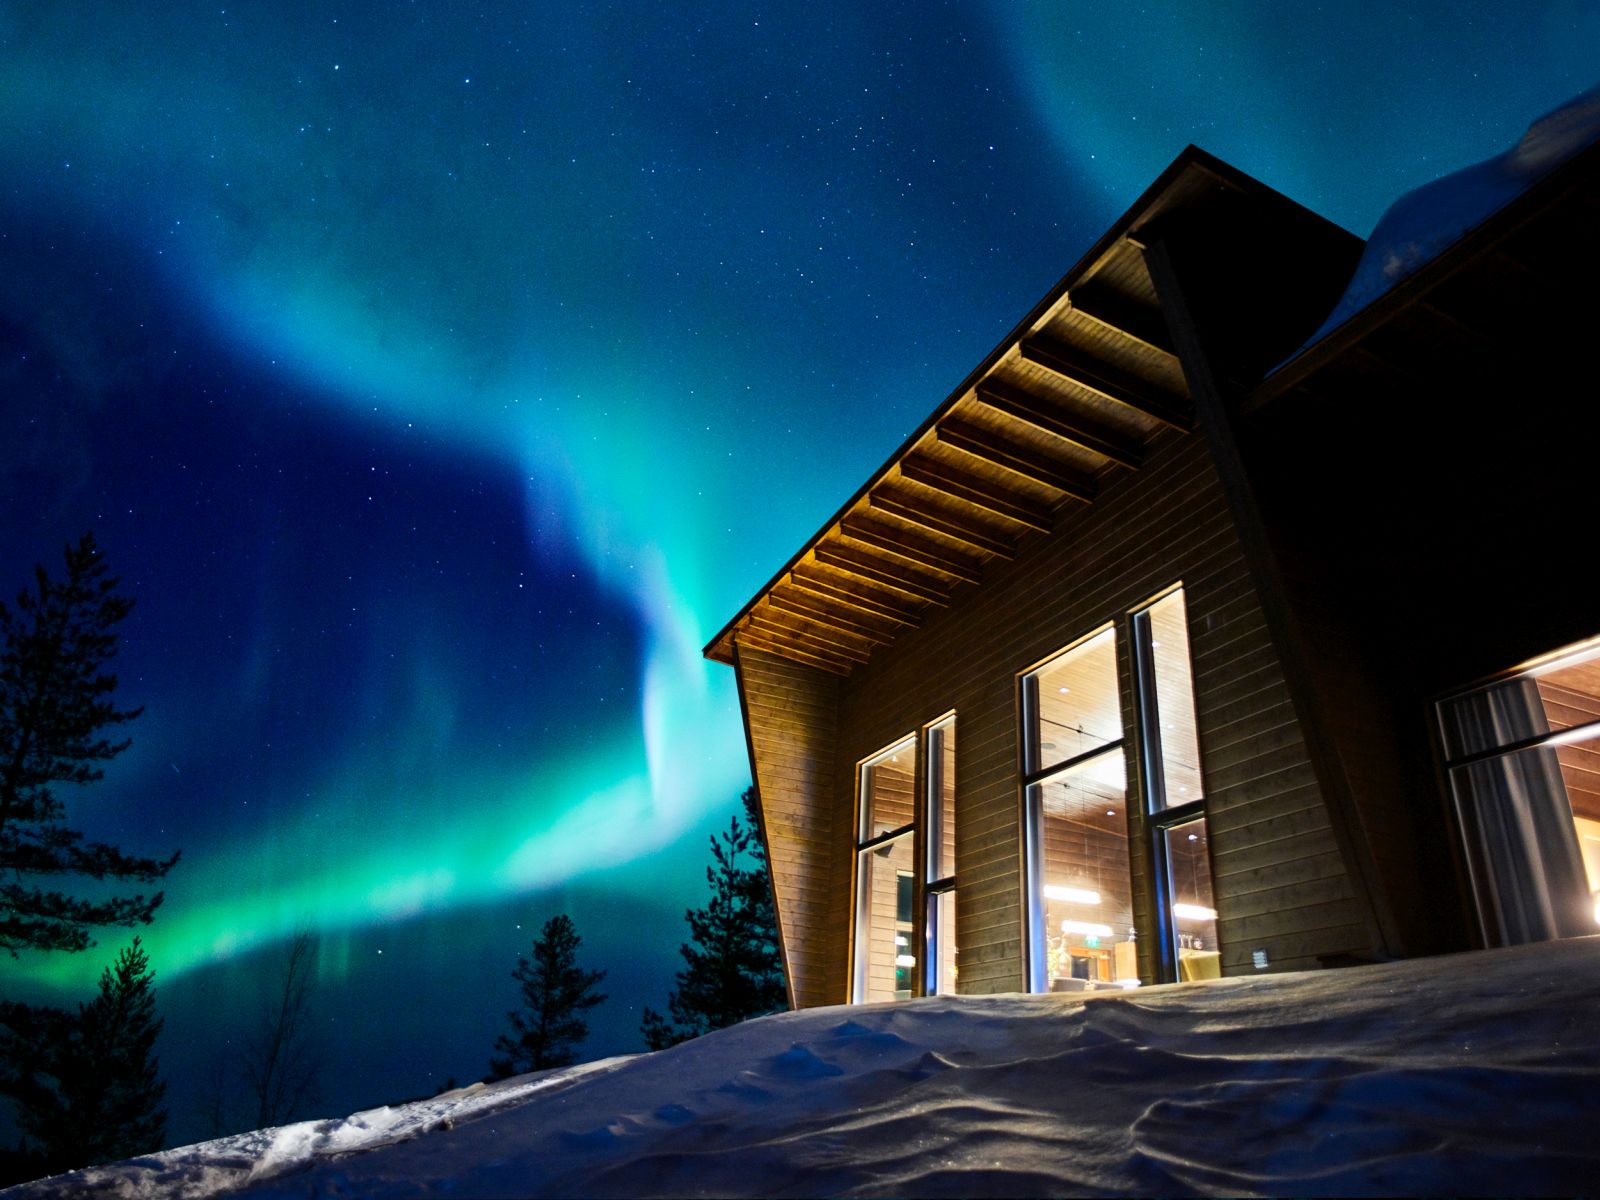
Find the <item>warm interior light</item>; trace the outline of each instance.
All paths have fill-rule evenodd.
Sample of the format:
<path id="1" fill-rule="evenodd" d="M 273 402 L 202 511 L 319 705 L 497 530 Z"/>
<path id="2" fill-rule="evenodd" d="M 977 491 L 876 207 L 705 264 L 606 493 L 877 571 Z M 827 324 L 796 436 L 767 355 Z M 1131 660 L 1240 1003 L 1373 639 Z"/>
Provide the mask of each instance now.
<path id="1" fill-rule="evenodd" d="M 1046 899 L 1089 905 L 1098 905 L 1101 901 L 1100 893 L 1088 889 L 1046 884 L 1042 890 Z"/>
<path id="2" fill-rule="evenodd" d="M 1206 920 L 1214 920 L 1218 917 L 1215 909 L 1199 905 L 1184 903 L 1174 903 L 1171 908 L 1175 916 L 1183 919 Z"/>
<path id="3" fill-rule="evenodd" d="M 1114 935 L 1113 929 L 1108 925 L 1068 920 L 1064 920 L 1060 926 L 1062 934 L 1079 934 L 1085 936 L 1110 937 Z"/>

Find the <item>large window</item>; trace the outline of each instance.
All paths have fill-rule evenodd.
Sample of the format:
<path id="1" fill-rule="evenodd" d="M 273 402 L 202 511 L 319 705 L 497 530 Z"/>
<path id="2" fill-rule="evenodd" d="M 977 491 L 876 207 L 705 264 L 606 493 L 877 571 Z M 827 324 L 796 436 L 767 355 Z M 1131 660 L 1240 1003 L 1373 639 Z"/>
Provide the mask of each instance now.
<path id="1" fill-rule="evenodd" d="M 859 820 L 856 843 L 856 923 L 852 999 L 857 1003 L 908 998 L 915 994 L 952 994 L 956 991 L 955 762 L 955 715 L 950 714 L 866 760 L 859 768 Z"/>
<path id="2" fill-rule="evenodd" d="M 1439 703 L 1439 729 L 1484 937 L 1489 944 L 1510 944 L 1600 932 L 1600 643 L 1590 643 L 1544 661 L 1516 675 Z"/>
<path id="3" fill-rule="evenodd" d="M 1175 589 L 1132 615 L 1136 709 L 1139 721 L 1139 757 L 1143 767 L 1146 820 L 1151 833 L 1155 882 L 1156 954 L 1160 977 L 1166 980 L 1214 978 L 1220 976 L 1220 958 L 1210 862 L 1185 603 L 1182 589 Z"/>
<path id="4" fill-rule="evenodd" d="M 1139 986 L 1140 974 L 1129 830 L 1142 829 L 1149 837 L 1152 957 L 1161 980 L 1212 978 L 1221 971 L 1183 592 L 1176 587 L 1131 614 L 1127 625 L 1136 727 L 1131 743 L 1124 735 L 1116 626 L 1107 625 L 1022 677 L 1023 775 L 1030 989 L 1064 991 Z M 1128 770 L 1135 762 L 1141 769 L 1140 819 L 1130 820 Z"/>
<path id="5" fill-rule="evenodd" d="M 916 739 L 910 736 L 863 763 L 859 770 L 859 824 L 857 834 L 857 885 L 856 930 L 852 998 L 857 1003 L 907 998 L 913 994 L 917 964 L 915 933 L 915 895 Z"/>
<path id="6" fill-rule="evenodd" d="M 925 993 L 933 996 L 956 993 L 957 964 L 956 959 L 955 800 L 956 722 L 953 714 L 929 726 L 924 733 L 924 752 L 926 963 Z"/>
<path id="7" fill-rule="evenodd" d="M 1117 641 L 1114 627 L 1106 626 L 1023 677 L 1025 835 L 1030 938 L 1029 983 L 1032 990 L 1071 991 L 1139 984 L 1129 852 L 1124 745 L 1116 666 Z"/>

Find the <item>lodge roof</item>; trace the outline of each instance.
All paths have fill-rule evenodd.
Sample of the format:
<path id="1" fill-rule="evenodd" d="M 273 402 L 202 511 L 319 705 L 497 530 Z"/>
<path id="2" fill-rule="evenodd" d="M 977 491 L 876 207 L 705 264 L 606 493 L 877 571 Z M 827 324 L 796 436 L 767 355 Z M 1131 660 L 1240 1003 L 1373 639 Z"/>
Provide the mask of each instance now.
<path id="1" fill-rule="evenodd" d="M 1400 282 L 1274 368 L 1241 399 L 1238 412 L 1246 416 L 1276 402 L 1291 402 L 1334 389 L 1369 391 L 1377 384 L 1411 386 L 1427 380 L 1433 393 L 1453 394 L 1453 383 L 1480 377 L 1491 362 L 1501 366 L 1555 349 L 1574 332 L 1567 326 L 1588 324 L 1594 309 L 1590 291 L 1594 266 L 1600 255 L 1600 140 L 1581 149 Z"/>
<path id="2" fill-rule="evenodd" d="M 1019 556 L 1073 508 L 1089 503 L 1116 473 L 1139 469 L 1147 445 L 1165 429 L 1190 430 L 1193 420 L 1188 388 L 1142 253 L 1172 226 L 1214 223 L 1219 238 L 1247 236 L 1290 264 L 1304 251 L 1309 269 L 1324 272 L 1359 248 L 1361 240 L 1191 145 L 881 467 L 706 646 L 707 657 L 731 664 L 736 642 L 845 676 L 960 589 L 980 582 L 990 561 Z M 1599 142 L 1582 151 L 1343 323 L 1296 350 L 1293 343 L 1232 379 L 1242 418 L 1278 401 L 1339 389 L 1415 389 L 1429 380 L 1447 390 L 1479 361 L 1512 359 L 1534 346 L 1553 313 L 1572 307 L 1558 282 L 1578 259 L 1593 263 L 1600 240 L 1592 215 L 1600 198 Z"/>
<path id="3" fill-rule="evenodd" d="M 1147 444 L 1163 429 L 1190 430 L 1193 418 L 1186 382 L 1142 254 L 1148 232 L 1178 213 L 1223 202 L 1269 211 L 1278 222 L 1329 223 L 1212 156 L 1191 145 L 877 471 L 706 646 L 707 657 L 732 664 L 736 641 L 844 676 L 949 599 L 958 587 L 981 582 L 987 563 L 1015 557 L 1073 507 L 1090 503 L 1110 476 L 1140 468 Z"/>

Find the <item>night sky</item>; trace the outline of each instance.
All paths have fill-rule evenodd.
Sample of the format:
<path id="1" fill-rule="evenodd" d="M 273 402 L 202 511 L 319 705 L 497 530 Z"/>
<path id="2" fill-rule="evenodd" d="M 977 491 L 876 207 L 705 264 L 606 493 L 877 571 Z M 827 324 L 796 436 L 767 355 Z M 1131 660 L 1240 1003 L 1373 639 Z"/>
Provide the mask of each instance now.
<path id="1" fill-rule="evenodd" d="M 749 774 L 731 671 L 700 661 L 700 646 L 842 502 L 1187 143 L 1194 142 L 1363 236 L 1399 193 L 1506 148 L 1541 113 L 1596 82 L 1600 4 L 1485 3 L 892 5 L 707 6 L 694 14 L 647 3 L 0 4 L 0 592 L 90 527 L 138 606 L 125 625 L 119 700 L 148 709 L 104 782 L 67 797 L 75 823 L 134 852 L 184 851 L 147 942 L 158 977 L 174 1138 L 195 1138 L 202 1083 L 237 1046 L 275 940 L 303 921 L 322 934 L 318 1020 L 329 1060 L 319 1110 L 339 1113 L 479 1076 L 515 993 L 509 972 L 544 918 L 568 911 L 610 990 L 590 1052 L 638 1050 L 638 1007 L 664 1003 L 687 906 L 702 899 L 707 834 L 732 814 Z M 89 953 L 0 963 L 6 995 L 82 999 L 123 937 L 114 930 Z"/>

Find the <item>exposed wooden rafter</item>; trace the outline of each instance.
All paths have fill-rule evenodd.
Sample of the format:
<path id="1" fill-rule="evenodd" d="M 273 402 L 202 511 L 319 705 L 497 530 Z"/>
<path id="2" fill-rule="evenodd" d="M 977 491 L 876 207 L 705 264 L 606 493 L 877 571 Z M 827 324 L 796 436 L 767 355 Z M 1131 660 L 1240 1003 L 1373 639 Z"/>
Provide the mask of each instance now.
<path id="1" fill-rule="evenodd" d="M 942 605 L 948 603 L 949 595 L 947 588 L 940 583 L 912 570 L 878 559 L 867 553 L 824 543 L 816 547 L 813 552 L 818 563 L 852 574 L 926 602 Z"/>
<path id="2" fill-rule="evenodd" d="M 1091 501 L 1098 490 L 1092 478 L 1047 455 L 956 417 L 948 417 L 936 428 L 935 435 L 938 441 L 1027 479 L 1084 501 Z"/>
<path id="3" fill-rule="evenodd" d="M 1018 347 L 1022 357 L 1096 393 L 1185 433 L 1192 428 L 1193 422 L 1183 399 L 1058 340 L 1035 336 L 1024 339 Z"/>
<path id="4" fill-rule="evenodd" d="M 899 470 L 903 477 L 947 494 L 994 515 L 1039 532 L 1049 532 L 1053 525 L 1050 514 L 1024 499 L 970 475 L 965 475 L 914 451 L 899 462 Z"/>
<path id="5" fill-rule="evenodd" d="M 893 631 L 847 611 L 842 611 L 838 603 L 817 593 L 795 594 L 797 588 L 772 590 L 767 599 L 772 608 L 790 612 L 818 625 L 824 625 L 875 643 L 885 644 L 893 640 Z"/>
<path id="6" fill-rule="evenodd" d="M 1141 465 L 1142 455 L 1136 444 L 1110 431 L 1097 428 L 1090 422 L 1052 402 L 1015 385 L 993 378 L 979 384 L 975 390 L 975 398 L 988 408 L 1104 457 L 1123 466 L 1136 469 Z"/>
<path id="7" fill-rule="evenodd" d="M 880 485 L 869 494 L 868 503 L 870 507 L 930 531 L 944 535 L 969 546 L 1006 559 L 1014 557 L 1016 550 L 1015 542 L 977 521 L 955 512 L 927 503 L 920 498 L 886 485 Z"/>
<path id="8" fill-rule="evenodd" d="M 811 652 L 772 637 L 760 631 L 751 629 L 746 625 L 735 632 L 734 639 L 742 646 L 758 649 L 842 676 L 849 675 L 855 664 L 849 660 L 831 655 Z"/>
<path id="9" fill-rule="evenodd" d="M 953 576 L 966 582 L 977 583 L 981 578 L 981 565 L 963 554 L 949 550 L 930 539 L 897 528 L 868 516 L 850 515 L 841 522 L 841 531 L 848 537 L 921 566 Z"/>
<path id="10" fill-rule="evenodd" d="M 879 598 L 841 584 L 802 565 L 793 568 L 789 578 L 797 588 L 838 602 L 858 611 L 889 620 L 901 626 L 915 626 L 921 623 L 920 612 L 891 600 Z"/>
<path id="11" fill-rule="evenodd" d="M 1176 363 L 1177 359 L 1164 316 L 1159 309 L 1152 309 L 1102 286 L 1091 286 L 1081 290 L 1075 290 L 1069 294 L 1068 303 L 1073 311 L 1126 339 L 1165 356 Z"/>
<path id="12" fill-rule="evenodd" d="M 783 613 L 768 609 L 756 609 L 749 618 L 749 628 L 760 631 L 778 640 L 787 640 L 814 653 L 829 654 L 861 663 L 869 660 L 873 647 L 851 636 L 819 627 L 805 628 L 799 620 L 786 620 Z"/>

